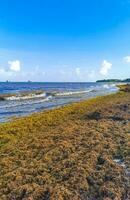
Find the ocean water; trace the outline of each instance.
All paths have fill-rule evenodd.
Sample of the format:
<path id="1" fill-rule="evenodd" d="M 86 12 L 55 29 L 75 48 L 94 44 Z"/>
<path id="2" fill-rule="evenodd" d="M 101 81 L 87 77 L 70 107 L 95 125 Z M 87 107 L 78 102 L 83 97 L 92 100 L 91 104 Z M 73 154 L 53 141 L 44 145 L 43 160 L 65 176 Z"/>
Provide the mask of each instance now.
<path id="1" fill-rule="evenodd" d="M 117 91 L 117 87 L 113 84 L 99 83 L 33 83 L 35 82 L 27 83 L 18 83 L 10 82 L 2 83 L 1 81 L 0 86 L 0 95 L 6 94 L 10 94 L 10 96 L 7 96 L 4 100 L 0 100 L 0 122 L 4 122 L 9 120 L 13 117 L 16 117 L 28 115 L 32 113 L 54 108 L 58 106 L 60 106 L 74 102 L 78 102 L 87 99 L 97 96 L 113 93 Z M 29 92 L 29 95 L 21 95 L 22 92 Z M 35 93 L 35 91 L 40 91 L 38 90 L 42 91 L 39 93 Z"/>

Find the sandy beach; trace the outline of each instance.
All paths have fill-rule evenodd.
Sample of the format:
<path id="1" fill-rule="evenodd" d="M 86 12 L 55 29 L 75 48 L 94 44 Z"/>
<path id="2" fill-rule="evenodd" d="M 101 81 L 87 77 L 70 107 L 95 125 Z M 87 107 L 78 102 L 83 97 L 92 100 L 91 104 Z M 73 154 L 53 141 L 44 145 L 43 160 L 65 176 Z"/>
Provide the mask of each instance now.
<path id="1" fill-rule="evenodd" d="M 0 125 L 0 194 L 1 200 L 126 200 L 130 199 L 129 191 L 130 187 L 130 158 L 129 154 L 130 140 L 130 85 L 125 86 L 121 86 L 121 90 L 115 94 L 94 98 L 90 100 L 75 103 L 52 110 L 30 115 L 30 116 L 16 119 L 11 122 Z"/>

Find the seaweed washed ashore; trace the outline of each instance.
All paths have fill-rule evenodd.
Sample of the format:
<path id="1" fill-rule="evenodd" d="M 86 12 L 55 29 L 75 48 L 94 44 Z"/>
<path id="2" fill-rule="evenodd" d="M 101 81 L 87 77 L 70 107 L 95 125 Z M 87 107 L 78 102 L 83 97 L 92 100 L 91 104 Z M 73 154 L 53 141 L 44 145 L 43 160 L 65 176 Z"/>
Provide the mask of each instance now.
<path id="1" fill-rule="evenodd" d="M 30 116 L 17 119 L 11 122 L 0 125 L 0 199 L 3 200 L 85 200 L 126 200 L 130 199 L 130 154 L 129 156 L 130 138 L 130 85 L 119 86 L 120 90 L 118 93 L 96 98 L 86 101 L 71 104 L 57 109 L 39 113 Z"/>

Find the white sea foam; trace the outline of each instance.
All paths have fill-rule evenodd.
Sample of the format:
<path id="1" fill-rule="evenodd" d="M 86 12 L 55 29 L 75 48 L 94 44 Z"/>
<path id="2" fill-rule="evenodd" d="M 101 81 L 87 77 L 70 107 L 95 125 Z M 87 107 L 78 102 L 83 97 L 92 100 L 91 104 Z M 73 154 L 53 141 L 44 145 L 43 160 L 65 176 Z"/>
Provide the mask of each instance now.
<path id="1" fill-rule="evenodd" d="M 36 99 L 30 100 L 32 99 L 28 100 L 30 99 L 25 99 L 25 101 L 18 101 L 11 103 L 7 105 L 0 106 L 0 109 L 6 109 L 14 107 L 22 106 L 27 105 L 37 104 L 42 103 L 48 101 L 52 99 L 52 96 L 49 96 L 43 99 L 41 98 L 37 100 Z"/>
<path id="2" fill-rule="evenodd" d="M 25 100 L 30 99 L 41 98 L 45 98 L 46 97 L 46 93 L 41 93 L 43 94 L 31 94 L 24 96 L 19 96 L 21 95 L 17 96 L 13 96 L 4 98 L 7 100 L 12 100 L 10 101 L 16 100 L 14 101 L 19 100 Z"/>
<path id="3" fill-rule="evenodd" d="M 75 91 L 69 91 L 56 93 L 55 96 L 66 96 L 75 95 L 87 93 L 94 91 L 91 89 L 87 89 L 89 90 Z"/>
<path id="4" fill-rule="evenodd" d="M 103 88 L 109 89 L 110 88 L 114 88 L 115 87 L 116 89 L 116 85 L 119 85 L 119 83 L 114 84 L 116 83 L 108 83 L 110 84 L 105 84 L 104 83 Z"/>
<path id="5" fill-rule="evenodd" d="M 16 116 L 20 116 L 27 115 L 27 114 L 39 111 L 43 109 L 49 109 L 54 107 L 58 107 L 62 105 L 69 104 L 69 103 L 78 101 L 83 100 L 97 96 L 105 95 L 106 94 L 116 92 L 114 89 L 115 87 L 110 83 L 97 84 L 85 83 L 81 84 L 77 83 L 75 84 L 71 83 L 59 84 L 55 83 L 49 84 L 51 83 L 47 84 L 29 83 L 31 84 L 19 83 L 15 84 L 13 83 L 5 84 L 3 88 L 3 84 L 0 84 L 0 90 L 5 93 L 0 93 L 2 98 L 3 95 L 3 99 L 1 98 L 0 102 L 0 122 L 4 121 L 8 121 L 8 117 Z M 12 96 L 11 93 L 6 93 L 12 91 Z M 102 86 L 105 85 L 104 87 Z"/>
<path id="6" fill-rule="evenodd" d="M 107 84 L 106 84 L 102 86 L 104 87 L 102 88 L 109 89 L 111 86 Z"/>

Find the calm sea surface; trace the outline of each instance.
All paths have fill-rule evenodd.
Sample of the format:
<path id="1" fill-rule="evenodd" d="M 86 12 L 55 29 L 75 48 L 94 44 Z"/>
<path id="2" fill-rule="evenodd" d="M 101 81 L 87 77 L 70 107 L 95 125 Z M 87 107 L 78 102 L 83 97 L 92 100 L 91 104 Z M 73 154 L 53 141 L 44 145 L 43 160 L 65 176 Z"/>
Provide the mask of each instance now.
<path id="1" fill-rule="evenodd" d="M 0 100 L 0 122 L 4 122 L 9 120 L 11 117 L 15 117 L 28 115 L 32 113 L 41 111 L 42 110 L 54 108 L 58 106 L 60 106 L 74 102 L 76 102 L 87 99 L 97 96 L 103 95 L 115 92 L 118 90 L 114 84 L 98 83 L 13 83 L 10 82 L 6 83 L 0 83 L 0 95 L 5 94 L 16 94 L 16 96 L 12 96 L 7 98 L 4 100 Z M 22 97 L 20 93 L 25 92 L 33 93 L 33 95 L 29 95 Z M 40 90 L 44 91 L 40 94 L 36 94 L 32 91 L 36 91 L 36 90 Z"/>

